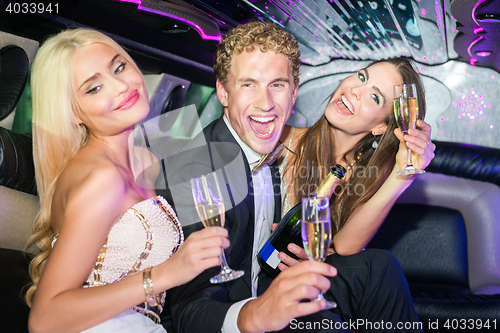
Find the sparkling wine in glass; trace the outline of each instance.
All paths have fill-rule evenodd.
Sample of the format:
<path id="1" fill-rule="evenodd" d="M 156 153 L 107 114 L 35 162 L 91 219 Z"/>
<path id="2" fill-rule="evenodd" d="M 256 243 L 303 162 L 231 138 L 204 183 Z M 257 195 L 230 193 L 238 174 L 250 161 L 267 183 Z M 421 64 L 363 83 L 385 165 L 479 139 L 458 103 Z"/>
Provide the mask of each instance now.
<path id="1" fill-rule="evenodd" d="M 302 212 L 301 235 L 304 248 L 309 260 L 311 260 L 323 262 L 326 258 L 331 242 L 331 226 L 329 200 L 327 197 L 319 198 L 315 196 L 310 196 L 302 199 Z M 320 290 L 318 297 L 314 301 L 324 300 L 327 303 L 325 309 L 331 309 L 337 307 L 337 303 L 326 300 Z"/>
<path id="2" fill-rule="evenodd" d="M 417 90 L 415 84 L 394 85 L 394 112 L 397 123 L 404 135 L 407 135 L 409 129 L 416 128 L 416 121 L 421 118 L 421 113 L 419 113 Z M 412 153 L 410 148 L 407 148 L 407 162 L 406 167 L 402 170 L 395 173 L 404 175 L 425 173 L 425 171 L 416 169 L 413 165 L 412 160 Z"/>
<path id="3" fill-rule="evenodd" d="M 223 227 L 225 219 L 225 208 L 218 181 L 216 172 L 214 172 L 209 174 L 200 176 L 191 179 L 191 186 L 196 209 L 203 224 L 206 227 L 218 226 Z M 224 250 L 222 248 L 221 253 L 222 262 L 220 273 L 210 279 L 210 282 L 214 284 L 230 281 L 238 278 L 244 275 L 244 271 L 233 271 L 228 265 L 225 256 Z"/>

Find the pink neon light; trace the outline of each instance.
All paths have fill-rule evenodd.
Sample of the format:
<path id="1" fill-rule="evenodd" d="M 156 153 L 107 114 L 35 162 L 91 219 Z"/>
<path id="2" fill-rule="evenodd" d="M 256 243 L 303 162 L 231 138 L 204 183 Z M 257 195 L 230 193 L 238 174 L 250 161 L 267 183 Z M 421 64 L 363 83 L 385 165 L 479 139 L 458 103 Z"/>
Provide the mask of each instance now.
<path id="1" fill-rule="evenodd" d="M 478 38 L 471 42 L 467 50 L 467 51 L 471 58 L 473 58 L 473 56 L 471 52 L 473 46 L 479 42 L 479 41 L 483 39 L 483 37 L 478 37 Z"/>
<path id="2" fill-rule="evenodd" d="M 486 1 L 487 0 L 481 0 L 477 2 L 474 6 L 472 12 L 472 18 L 476 24 L 476 25 L 480 26 L 480 25 L 476 20 L 475 13 L 477 9 L 480 5 Z"/>
<path id="3" fill-rule="evenodd" d="M 486 1 L 487 0 L 479 0 L 474 6 L 472 12 L 472 18 L 478 27 L 474 28 L 474 34 L 476 34 L 481 31 L 484 30 L 479 24 L 476 20 L 475 15 L 475 13 L 477 9 L 480 5 Z M 484 38 L 480 37 L 471 42 L 467 49 L 467 51 L 471 58 L 469 63 L 474 66 L 477 61 L 472 55 L 471 51 L 473 46 L 478 43 L 481 39 L 483 39 Z"/>
<path id="4" fill-rule="evenodd" d="M 492 52 L 488 51 L 478 51 L 480 52 L 476 52 L 476 55 L 483 57 L 485 57 L 490 56 Z"/>
<path id="5" fill-rule="evenodd" d="M 211 40 L 215 40 L 219 41 L 222 40 L 222 36 L 220 34 L 213 36 L 215 35 L 210 35 L 204 32 L 201 27 L 200 27 L 195 23 L 184 18 L 163 12 L 144 7 L 141 5 L 142 0 L 118 0 L 116 1 L 133 3 L 138 5 L 138 9 L 144 11 L 149 12 L 160 15 L 178 20 L 187 24 L 195 28 L 203 39 Z"/>
<path id="6" fill-rule="evenodd" d="M 473 29 L 473 33 L 477 35 L 478 33 L 483 31 L 485 30 L 481 27 L 477 27 Z"/>

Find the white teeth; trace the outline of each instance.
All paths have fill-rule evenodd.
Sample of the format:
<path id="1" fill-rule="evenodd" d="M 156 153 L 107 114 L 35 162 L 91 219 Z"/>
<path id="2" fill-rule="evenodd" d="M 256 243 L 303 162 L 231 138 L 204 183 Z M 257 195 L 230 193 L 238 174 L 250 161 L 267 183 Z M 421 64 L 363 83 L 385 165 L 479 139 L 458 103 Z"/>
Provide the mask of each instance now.
<path id="1" fill-rule="evenodd" d="M 276 116 L 262 117 L 250 116 L 250 118 L 254 121 L 261 123 L 268 123 L 272 121 L 276 118 Z M 274 130 L 274 123 L 272 123 L 269 129 L 269 132 L 266 134 L 259 133 L 254 127 L 252 123 L 250 123 L 250 125 L 258 136 L 263 137 L 270 135 Z"/>
<path id="2" fill-rule="evenodd" d="M 269 135 L 273 132 L 274 128 L 274 126 L 272 126 L 267 134 L 268 135 Z"/>
<path id="3" fill-rule="evenodd" d="M 354 113 L 354 111 L 352 106 L 345 96 L 346 95 L 342 95 L 342 101 L 344 104 L 353 115 Z"/>
<path id="4" fill-rule="evenodd" d="M 258 122 L 264 123 L 269 122 L 273 120 L 274 120 L 275 116 L 265 117 L 260 117 L 250 116 L 251 119 Z"/>

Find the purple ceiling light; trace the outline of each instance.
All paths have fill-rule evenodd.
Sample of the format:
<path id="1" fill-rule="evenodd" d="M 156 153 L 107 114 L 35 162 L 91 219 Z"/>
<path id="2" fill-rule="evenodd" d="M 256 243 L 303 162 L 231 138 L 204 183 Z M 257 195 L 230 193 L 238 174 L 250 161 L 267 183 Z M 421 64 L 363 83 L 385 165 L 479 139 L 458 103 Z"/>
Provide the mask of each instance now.
<path id="1" fill-rule="evenodd" d="M 500 49 L 500 45 L 498 41 L 500 38 L 500 1 L 494 0 L 456 0 L 450 5 L 451 12 L 461 25 L 457 28 L 460 32 L 455 39 L 455 51 L 462 57 L 464 61 L 480 66 L 490 67 L 500 71 L 500 56 L 495 56 Z"/>
<path id="2" fill-rule="evenodd" d="M 184 6 L 179 4 L 167 3 L 160 0 L 115 0 L 113 1 L 133 3 L 138 5 L 138 10 L 140 10 L 163 16 L 177 20 L 197 30 L 202 39 L 220 41 L 222 38 L 219 28 L 216 22 L 208 17 L 205 13 L 198 11 L 195 7 L 189 6 Z"/>

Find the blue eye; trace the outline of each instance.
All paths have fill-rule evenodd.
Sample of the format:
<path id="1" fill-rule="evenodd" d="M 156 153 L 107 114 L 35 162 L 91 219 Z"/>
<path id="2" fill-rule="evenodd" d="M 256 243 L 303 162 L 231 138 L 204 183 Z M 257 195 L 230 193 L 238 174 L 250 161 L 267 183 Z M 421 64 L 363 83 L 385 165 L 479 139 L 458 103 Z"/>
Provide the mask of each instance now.
<path id="1" fill-rule="evenodd" d="M 366 76 L 363 74 L 359 72 L 357 73 L 359 80 L 363 83 L 367 82 L 366 81 Z"/>
<path id="2" fill-rule="evenodd" d="M 100 91 L 101 87 L 102 86 L 97 86 L 93 88 L 92 88 L 87 91 L 86 90 L 86 94 L 95 94 Z"/>
<path id="3" fill-rule="evenodd" d="M 114 72 L 116 74 L 117 74 L 123 71 L 125 67 L 126 63 L 125 62 L 121 62 L 119 66 L 118 66 Z"/>

